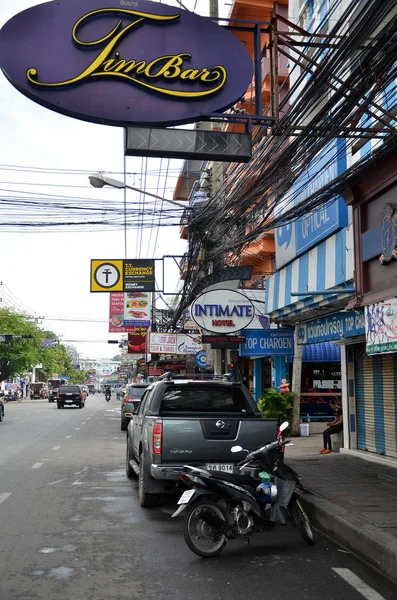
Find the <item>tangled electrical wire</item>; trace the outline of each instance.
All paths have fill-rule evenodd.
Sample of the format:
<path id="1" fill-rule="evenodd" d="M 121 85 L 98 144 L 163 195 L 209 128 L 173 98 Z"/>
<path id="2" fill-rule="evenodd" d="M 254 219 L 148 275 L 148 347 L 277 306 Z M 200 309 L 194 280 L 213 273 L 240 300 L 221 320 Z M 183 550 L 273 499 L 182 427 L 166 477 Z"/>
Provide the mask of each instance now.
<path id="1" fill-rule="evenodd" d="M 185 282 L 171 327 L 175 325 L 186 306 L 198 276 L 198 263 L 204 247 L 206 261 L 211 262 L 214 270 L 223 264 L 226 256 L 228 265 L 238 264 L 242 251 L 260 235 L 282 225 L 298 219 L 312 210 L 335 200 L 337 194 L 357 177 L 367 164 L 395 148 L 397 131 L 389 107 L 396 105 L 397 51 L 397 19 L 394 0 L 384 0 L 381 4 L 375 0 L 352 1 L 329 29 L 325 42 L 312 44 L 317 32 L 324 32 L 331 12 L 341 11 L 342 0 L 336 0 L 313 34 L 304 39 L 308 46 L 301 48 L 298 63 L 304 66 L 280 104 L 280 119 L 271 132 L 258 128 L 253 140 L 254 146 L 253 158 L 248 165 L 232 166 L 218 192 L 201 208 L 193 212 L 189 224 L 189 247 L 185 260 Z M 352 166 L 318 189 L 310 190 L 311 171 L 317 161 L 324 161 L 314 175 L 320 180 L 321 174 L 358 144 L 370 143 L 374 137 L 373 148 L 358 160 L 353 154 Z M 372 122 L 379 123 L 381 133 L 369 132 Z"/>

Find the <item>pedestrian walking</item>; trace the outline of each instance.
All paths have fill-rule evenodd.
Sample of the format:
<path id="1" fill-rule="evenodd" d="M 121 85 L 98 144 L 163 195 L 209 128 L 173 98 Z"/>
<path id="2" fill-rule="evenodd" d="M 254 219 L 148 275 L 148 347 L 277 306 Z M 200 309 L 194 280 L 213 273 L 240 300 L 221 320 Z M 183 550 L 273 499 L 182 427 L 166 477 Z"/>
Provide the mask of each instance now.
<path id="1" fill-rule="evenodd" d="M 327 423 L 328 427 L 323 433 L 323 447 L 320 453 L 323 454 L 328 454 L 332 452 L 332 448 L 331 435 L 339 433 L 343 430 L 343 416 L 342 409 L 335 400 L 331 400 L 329 404 L 331 408 L 334 412 L 334 420 Z"/>

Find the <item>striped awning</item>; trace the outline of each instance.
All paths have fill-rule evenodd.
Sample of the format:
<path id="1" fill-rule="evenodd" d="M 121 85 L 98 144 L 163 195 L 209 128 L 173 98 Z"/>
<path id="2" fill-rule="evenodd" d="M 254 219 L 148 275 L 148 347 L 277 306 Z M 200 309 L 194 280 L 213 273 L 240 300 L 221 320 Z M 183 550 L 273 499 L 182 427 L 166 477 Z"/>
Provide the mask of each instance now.
<path id="1" fill-rule="evenodd" d="M 306 363 L 314 362 L 318 363 L 323 362 L 336 362 L 336 363 L 341 361 L 341 351 L 340 346 L 335 344 L 331 342 L 322 342 L 315 344 L 308 344 L 303 346 L 302 361 Z M 292 355 L 288 357 L 288 362 L 293 362 L 293 357 Z"/>

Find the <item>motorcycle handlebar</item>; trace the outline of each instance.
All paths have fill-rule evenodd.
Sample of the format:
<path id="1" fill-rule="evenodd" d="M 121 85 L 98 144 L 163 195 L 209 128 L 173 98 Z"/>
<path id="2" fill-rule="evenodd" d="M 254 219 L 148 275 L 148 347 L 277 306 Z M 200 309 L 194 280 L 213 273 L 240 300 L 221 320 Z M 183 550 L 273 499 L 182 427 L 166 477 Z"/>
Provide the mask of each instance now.
<path id="1" fill-rule="evenodd" d="M 289 439 L 283 440 L 279 439 L 274 442 L 263 447 L 248 453 L 245 459 L 237 464 L 237 466 L 241 466 L 247 464 L 254 459 L 266 448 L 266 449 L 270 447 L 275 444 L 276 444 L 281 447 L 283 447 L 291 442 L 290 441 Z"/>

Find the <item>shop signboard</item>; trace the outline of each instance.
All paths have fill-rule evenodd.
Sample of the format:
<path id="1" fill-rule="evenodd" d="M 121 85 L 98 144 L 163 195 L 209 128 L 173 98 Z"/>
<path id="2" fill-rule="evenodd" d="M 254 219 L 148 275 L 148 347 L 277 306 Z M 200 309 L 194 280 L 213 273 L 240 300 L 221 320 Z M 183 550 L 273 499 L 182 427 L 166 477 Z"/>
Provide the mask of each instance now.
<path id="1" fill-rule="evenodd" d="M 128 292 L 136 292 L 138 297 L 138 292 L 148 292 L 155 291 L 155 261 L 152 259 L 130 259 L 128 260 L 124 260 L 124 290 Z"/>
<path id="2" fill-rule="evenodd" d="M 380 302 L 365 307 L 365 322 L 366 344 L 366 350 L 367 354 L 380 354 L 397 352 L 397 298 L 393 298 L 387 301 Z"/>
<path id="3" fill-rule="evenodd" d="M 201 335 L 177 334 L 177 343 L 176 354 L 181 355 L 195 355 L 198 351 L 202 350 Z"/>
<path id="4" fill-rule="evenodd" d="M 124 296 L 124 292 L 112 292 L 109 294 L 110 298 L 109 319 L 109 333 L 116 333 L 129 332 L 133 330 L 133 326 L 124 326 L 124 309 L 125 303 Z"/>
<path id="5" fill-rule="evenodd" d="M 197 366 L 201 368 L 205 368 L 207 365 L 207 355 L 205 351 L 201 351 L 197 353 L 195 357 L 195 362 Z"/>
<path id="6" fill-rule="evenodd" d="M 164 126 L 198 121 L 202 116 L 231 107 L 243 96 L 251 83 L 253 72 L 252 59 L 242 43 L 224 28 L 190 11 L 158 2 L 117 0 L 69 0 L 46 2 L 20 12 L 5 24 L 0 33 L 1 68 L 9 81 L 21 92 L 34 101 L 57 112 L 88 121 L 112 125 L 141 124 L 156 124 Z"/>
<path id="7" fill-rule="evenodd" d="M 279 269 L 307 251 L 329 236 L 348 224 L 348 209 L 342 197 L 338 195 L 333 202 L 327 203 L 312 211 L 308 211 L 303 217 L 281 225 L 276 228 L 275 242 L 276 250 L 276 268 Z M 338 138 L 333 141 L 312 160 L 308 168 L 298 179 L 293 186 L 292 191 L 283 199 L 278 208 L 277 217 L 296 206 L 304 203 L 306 199 L 320 189 L 324 188 L 346 169 L 346 153 L 345 140 Z"/>
<path id="8" fill-rule="evenodd" d="M 262 329 L 247 329 L 240 332 L 246 337 L 244 344 L 240 344 L 239 354 L 243 357 L 263 357 L 289 355 L 293 354 L 294 350 L 294 329 L 271 329 L 266 331 Z"/>
<path id="9" fill-rule="evenodd" d="M 201 329 L 220 334 L 224 334 L 236 332 L 249 325 L 254 317 L 254 307 L 251 301 L 243 294 L 234 290 L 226 289 L 217 289 L 206 291 L 196 298 L 191 307 L 191 315 L 193 319 Z"/>
<path id="10" fill-rule="evenodd" d="M 160 333 L 155 333 L 151 332 L 149 340 L 149 349 L 150 353 L 165 354 L 176 354 L 177 337 L 176 334 Z"/>
<path id="11" fill-rule="evenodd" d="M 365 331 L 365 325 L 364 312 L 348 311 L 330 314 L 326 316 L 304 322 L 299 325 L 298 332 L 298 344 L 305 344 L 318 343 L 328 341 L 335 341 L 344 338 L 348 338 L 360 335 L 364 335 Z"/>
<path id="12" fill-rule="evenodd" d="M 126 292 L 124 295 L 124 301 L 123 314 L 124 320 L 123 322 L 125 326 L 137 326 L 149 328 L 151 320 L 151 308 L 152 296 L 151 292 L 140 292 Z"/>
<path id="13" fill-rule="evenodd" d="M 136 326 L 131 333 L 128 333 L 128 354 L 138 354 L 140 355 L 146 351 L 146 344 L 148 329 L 147 327 Z"/>

